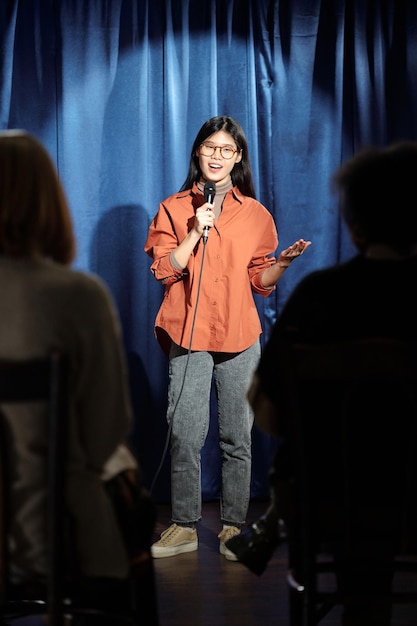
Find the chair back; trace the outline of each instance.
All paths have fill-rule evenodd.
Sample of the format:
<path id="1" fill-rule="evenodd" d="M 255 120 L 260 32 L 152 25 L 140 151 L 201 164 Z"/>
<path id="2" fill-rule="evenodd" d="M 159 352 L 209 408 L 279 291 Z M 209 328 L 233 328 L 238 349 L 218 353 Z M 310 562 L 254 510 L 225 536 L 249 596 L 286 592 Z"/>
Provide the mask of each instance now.
<path id="1" fill-rule="evenodd" d="M 415 495 L 417 487 L 417 363 L 412 345 L 395 340 L 368 339 L 340 344 L 309 345 L 297 344 L 289 347 L 283 359 L 285 366 L 280 374 L 286 390 L 284 404 L 289 426 L 288 438 L 294 469 L 293 507 L 289 525 L 289 573 L 291 626 L 317 624 L 334 605 L 358 601 L 343 594 L 334 579 L 323 591 L 323 574 L 343 574 L 342 569 L 346 563 L 350 569 L 368 577 L 370 583 L 375 572 L 385 568 L 390 577 L 395 557 L 395 571 L 417 571 L 415 530 L 417 522 Z M 397 603 L 417 602 L 416 579 L 411 593 L 391 589 L 390 602 Z"/>
<path id="2" fill-rule="evenodd" d="M 51 626 L 61 625 L 63 580 L 65 567 L 64 532 L 65 489 L 66 435 L 68 420 L 68 365 L 66 356 L 58 351 L 53 351 L 48 357 L 16 361 L 0 359 L 0 550 L 0 606 L 7 607 L 7 611 L 21 613 L 40 612 L 45 613 Z M 8 473 L 9 469 L 6 428 L 1 410 L 2 404 L 17 403 L 29 403 L 43 401 L 47 403 L 48 417 L 48 448 L 47 471 L 48 490 L 47 505 L 47 572 L 45 605 L 38 601 L 33 603 L 27 602 L 12 601 L 10 589 L 10 562 L 8 544 L 8 534 L 10 517 Z"/>

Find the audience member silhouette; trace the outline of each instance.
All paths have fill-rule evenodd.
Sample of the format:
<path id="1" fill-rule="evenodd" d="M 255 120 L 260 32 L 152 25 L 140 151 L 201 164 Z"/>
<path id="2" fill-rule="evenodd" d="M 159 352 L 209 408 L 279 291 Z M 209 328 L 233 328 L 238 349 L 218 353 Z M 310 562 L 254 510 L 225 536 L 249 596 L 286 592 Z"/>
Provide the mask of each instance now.
<path id="1" fill-rule="evenodd" d="M 107 487 L 124 470 L 129 469 L 140 476 L 140 466 L 128 447 L 132 416 L 127 378 L 127 367 L 122 341 L 121 325 L 109 290 L 98 277 L 70 268 L 75 255 L 76 245 L 68 204 L 52 160 L 43 145 L 32 135 L 22 130 L 0 131 L 0 325 L 0 358 L 23 359 L 47 355 L 54 348 L 68 354 L 70 371 L 70 420 L 68 440 L 67 504 L 74 536 L 74 560 L 80 576 L 86 579 L 128 581 L 132 570 L 129 553 Z M 47 542 L 44 513 L 46 497 L 44 474 L 47 445 L 47 431 L 38 427 L 44 407 L 1 406 L 8 425 L 8 448 L 13 451 L 12 502 L 10 538 L 13 548 L 11 565 L 13 582 L 22 583 L 45 575 Z M 154 522 L 150 508 L 149 529 L 137 528 L 138 537 L 142 531 L 146 536 L 137 544 L 149 545 Z"/>
<path id="2" fill-rule="evenodd" d="M 417 308 L 414 291 L 417 278 L 417 193 L 415 182 L 417 167 L 417 142 L 401 141 L 386 147 L 369 147 L 363 149 L 343 164 L 335 173 L 332 180 L 335 191 L 339 193 L 341 215 L 357 248 L 357 254 L 349 260 L 334 266 L 314 271 L 303 278 L 293 291 L 276 322 L 253 377 L 248 397 L 255 414 L 255 424 L 277 437 L 286 432 L 285 412 L 280 411 L 280 382 L 276 375 L 283 346 L 289 342 L 332 343 L 370 337 L 389 337 L 414 342 L 417 335 Z M 261 575 L 280 540 L 279 520 L 286 517 L 285 502 L 286 488 L 282 489 L 291 475 L 291 457 L 287 453 L 284 437 L 277 450 L 271 470 L 271 504 L 263 517 L 226 543 L 227 547 L 256 574 Z M 366 624 L 366 618 L 345 611 L 343 624 Z M 386 614 L 367 623 L 390 624 L 390 616 Z"/>

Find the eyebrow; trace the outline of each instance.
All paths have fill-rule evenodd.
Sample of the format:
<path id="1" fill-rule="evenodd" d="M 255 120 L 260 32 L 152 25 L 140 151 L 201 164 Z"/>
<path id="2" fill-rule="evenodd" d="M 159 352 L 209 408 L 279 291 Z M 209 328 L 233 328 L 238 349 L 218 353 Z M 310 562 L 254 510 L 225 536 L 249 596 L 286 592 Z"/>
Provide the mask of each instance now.
<path id="1" fill-rule="evenodd" d="M 207 141 L 203 141 L 202 143 L 210 145 L 214 147 L 221 147 L 219 148 L 225 147 L 229 147 L 235 149 L 238 147 L 231 145 L 233 144 L 214 144 L 214 142 L 205 140 Z"/>

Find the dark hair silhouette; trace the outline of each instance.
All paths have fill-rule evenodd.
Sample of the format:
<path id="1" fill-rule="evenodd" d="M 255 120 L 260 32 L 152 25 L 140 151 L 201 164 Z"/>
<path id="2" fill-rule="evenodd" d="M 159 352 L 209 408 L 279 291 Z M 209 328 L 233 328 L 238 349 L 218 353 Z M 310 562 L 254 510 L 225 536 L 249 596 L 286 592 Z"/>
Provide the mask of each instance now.
<path id="1" fill-rule="evenodd" d="M 340 192 L 340 212 L 352 233 L 353 239 L 362 246 L 369 244 L 388 244 L 401 253 L 408 253 L 410 247 L 417 243 L 417 189 L 416 185 L 417 169 L 417 142 L 409 141 L 401 141 L 386 147 L 366 147 L 344 163 L 334 175 L 332 181 L 334 188 Z"/>
<path id="2" fill-rule="evenodd" d="M 75 241 L 71 218 L 65 195 L 53 162 L 45 148 L 35 137 L 23 130 L 10 130 L 0 131 L 0 255 L 12 257 L 31 257 L 38 256 L 47 257 L 61 264 L 69 265 L 75 257 Z"/>

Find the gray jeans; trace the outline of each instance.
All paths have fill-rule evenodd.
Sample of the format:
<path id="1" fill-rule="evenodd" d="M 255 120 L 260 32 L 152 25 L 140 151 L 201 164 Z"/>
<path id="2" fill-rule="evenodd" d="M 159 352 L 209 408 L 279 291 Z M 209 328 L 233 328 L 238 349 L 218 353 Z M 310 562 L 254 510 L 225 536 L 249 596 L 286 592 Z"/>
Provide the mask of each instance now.
<path id="1" fill-rule="evenodd" d="M 253 424 L 253 413 L 247 401 L 246 395 L 251 378 L 260 358 L 260 341 L 241 353 L 192 352 L 188 356 L 188 351 L 172 343 L 170 354 L 167 420 L 171 427 L 171 483 L 172 521 L 180 525 L 190 525 L 200 520 L 202 511 L 201 480 L 201 451 L 207 436 L 210 418 L 210 395 L 213 378 L 216 386 L 218 413 L 219 444 L 221 452 L 221 484 L 220 515 L 222 523 L 240 527 L 245 523 L 250 499 L 251 464 L 251 432 Z"/>

